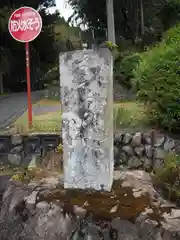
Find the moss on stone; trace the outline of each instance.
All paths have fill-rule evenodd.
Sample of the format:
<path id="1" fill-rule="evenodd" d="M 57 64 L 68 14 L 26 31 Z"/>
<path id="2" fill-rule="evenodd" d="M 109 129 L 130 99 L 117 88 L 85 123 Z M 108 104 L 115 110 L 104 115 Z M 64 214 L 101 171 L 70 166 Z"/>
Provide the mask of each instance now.
<path id="1" fill-rule="evenodd" d="M 73 216 L 73 206 L 77 206 L 81 207 L 87 211 L 87 215 L 91 213 L 96 220 L 111 220 L 116 217 L 133 222 L 139 214 L 149 208 L 154 209 L 149 215 L 150 219 L 158 221 L 163 220 L 162 213 L 166 211 L 165 209 L 157 208 L 156 205 L 152 206 L 152 201 L 151 197 L 147 194 L 141 195 L 135 197 L 131 188 L 121 186 L 121 181 L 114 181 L 113 187 L 111 192 L 104 192 L 89 190 L 64 190 L 62 186 L 47 193 L 42 192 L 39 196 L 39 201 L 55 202 L 60 204 L 64 206 Z"/>

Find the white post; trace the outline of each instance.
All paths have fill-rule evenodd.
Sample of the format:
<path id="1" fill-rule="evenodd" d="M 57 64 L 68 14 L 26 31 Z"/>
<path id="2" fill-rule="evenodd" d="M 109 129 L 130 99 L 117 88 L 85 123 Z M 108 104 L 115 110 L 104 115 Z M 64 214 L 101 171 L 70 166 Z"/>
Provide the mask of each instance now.
<path id="1" fill-rule="evenodd" d="M 110 41 L 114 44 L 116 44 L 115 35 L 115 30 L 114 15 L 114 11 L 113 0 L 106 0 L 107 14 L 107 23 L 108 37 L 108 41 Z"/>

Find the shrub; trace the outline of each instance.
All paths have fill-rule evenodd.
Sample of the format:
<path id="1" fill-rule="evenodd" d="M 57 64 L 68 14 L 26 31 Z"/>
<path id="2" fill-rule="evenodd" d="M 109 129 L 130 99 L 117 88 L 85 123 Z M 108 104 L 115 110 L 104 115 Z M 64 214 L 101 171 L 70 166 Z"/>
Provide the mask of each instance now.
<path id="1" fill-rule="evenodd" d="M 179 24 L 174 27 L 168 30 L 164 35 L 164 40 L 163 40 L 165 44 L 169 44 L 167 45 L 174 44 L 179 44 L 180 42 L 180 26 Z"/>
<path id="2" fill-rule="evenodd" d="M 180 25 L 172 29 L 167 32 L 163 41 L 143 55 L 141 60 L 137 68 L 134 73 L 135 78 L 134 82 L 137 88 L 138 92 L 137 97 L 141 100 L 148 104 L 149 108 L 148 116 L 151 121 L 156 124 L 164 128 L 172 130 L 178 129 L 180 126 L 180 60 L 180 47 L 177 41 L 180 37 L 175 35 L 179 33 Z"/>
<path id="3" fill-rule="evenodd" d="M 134 68 L 135 70 L 137 66 L 140 61 L 141 57 L 139 53 L 137 53 L 127 56 L 125 56 L 121 61 L 116 63 L 115 72 L 116 75 L 121 77 L 122 83 L 129 88 L 131 88 L 131 81 L 134 76 L 133 74 Z"/>
<path id="4" fill-rule="evenodd" d="M 50 84 L 54 85 L 55 82 L 58 82 L 59 84 L 59 67 L 57 66 L 51 69 L 45 74 L 44 79 L 45 84 Z"/>

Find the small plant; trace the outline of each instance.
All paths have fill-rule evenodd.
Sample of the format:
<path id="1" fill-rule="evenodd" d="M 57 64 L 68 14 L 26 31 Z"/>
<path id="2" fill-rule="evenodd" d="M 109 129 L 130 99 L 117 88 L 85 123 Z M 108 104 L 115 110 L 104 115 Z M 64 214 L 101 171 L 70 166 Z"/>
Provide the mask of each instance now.
<path id="1" fill-rule="evenodd" d="M 101 44 L 100 45 L 101 48 L 108 48 L 111 52 L 114 60 L 116 60 L 119 56 L 120 53 L 117 45 L 112 43 L 111 41 L 108 41 L 104 42 Z"/>
<path id="2" fill-rule="evenodd" d="M 26 172 L 22 172 L 14 174 L 11 178 L 11 180 L 17 181 L 21 181 L 25 180 Z"/>
<path id="3" fill-rule="evenodd" d="M 111 41 L 107 41 L 104 43 L 105 45 L 106 46 L 111 50 L 117 49 L 118 47 L 115 43 L 114 45 Z"/>
<path id="4" fill-rule="evenodd" d="M 164 167 L 159 169 L 155 171 L 155 179 L 158 185 L 164 190 L 166 195 L 167 195 L 169 201 L 170 200 L 175 201 L 179 201 L 180 199 L 180 156 L 175 154 L 176 153 L 170 153 L 166 156 L 165 160 Z"/>
<path id="5" fill-rule="evenodd" d="M 60 144 L 56 147 L 55 152 L 61 153 L 62 155 L 63 151 L 63 148 L 62 144 Z"/>

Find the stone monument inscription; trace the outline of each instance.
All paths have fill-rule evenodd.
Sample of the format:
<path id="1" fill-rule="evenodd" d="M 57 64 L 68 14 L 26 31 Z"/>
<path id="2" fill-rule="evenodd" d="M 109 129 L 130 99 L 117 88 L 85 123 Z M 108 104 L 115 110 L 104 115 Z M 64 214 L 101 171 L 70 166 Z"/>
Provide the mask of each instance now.
<path id="1" fill-rule="evenodd" d="M 68 52 L 60 55 L 60 75 L 62 110 L 62 127 L 64 171 L 64 188 L 90 189 L 110 191 L 112 186 L 114 162 L 113 151 L 113 61 L 111 53 L 108 49 L 101 49 L 97 50 L 88 50 Z"/>

